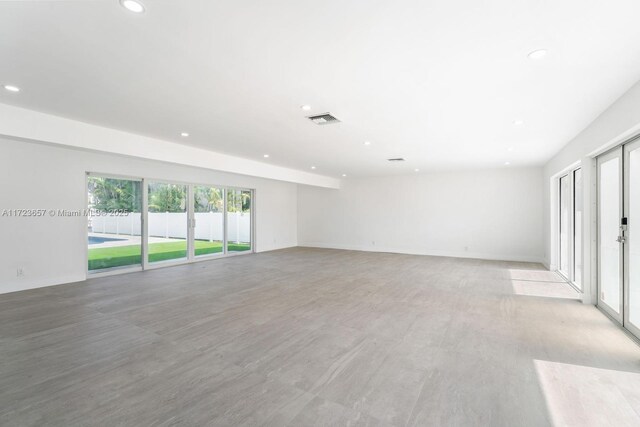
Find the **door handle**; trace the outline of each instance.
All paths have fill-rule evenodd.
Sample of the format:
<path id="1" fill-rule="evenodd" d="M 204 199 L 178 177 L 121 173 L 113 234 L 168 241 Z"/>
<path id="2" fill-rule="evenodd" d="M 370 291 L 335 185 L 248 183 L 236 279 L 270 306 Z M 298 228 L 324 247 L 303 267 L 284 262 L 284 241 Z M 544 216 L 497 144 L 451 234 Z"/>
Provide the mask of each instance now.
<path id="1" fill-rule="evenodd" d="M 626 241 L 626 237 L 622 236 L 618 236 L 616 240 L 619 243 L 625 243 Z"/>

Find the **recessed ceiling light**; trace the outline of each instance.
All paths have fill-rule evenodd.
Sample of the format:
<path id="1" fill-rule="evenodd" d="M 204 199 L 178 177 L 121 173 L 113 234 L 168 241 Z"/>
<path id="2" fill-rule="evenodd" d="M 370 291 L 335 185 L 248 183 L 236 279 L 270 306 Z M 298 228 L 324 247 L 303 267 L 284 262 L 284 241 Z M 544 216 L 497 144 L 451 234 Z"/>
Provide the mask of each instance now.
<path id="1" fill-rule="evenodd" d="M 506 150 L 509 152 L 513 152 L 514 150 L 514 148 L 512 147 L 510 147 Z"/>
<path id="2" fill-rule="evenodd" d="M 528 57 L 533 60 L 539 60 L 545 57 L 547 53 L 547 50 L 545 49 L 539 49 L 533 51 L 528 54 Z"/>
<path id="3" fill-rule="evenodd" d="M 311 110 L 311 106 L 309 105 L 302 105 L 300 108 L 305 111 L 309 111 Z"/>
<path id="4" fill-rule="evenodd" d="M 518 126 L 520 126 L 524 124 L 524 121 L 520 119 L 517 119 L 513 121 L 513 125 Z"/>
<path id="5" fill-rule="evenodd" d="M 269 158 L 270 157 L 269 154 L 264 154 L 263 157 L 265 158 Z"/>
<path id="6" fill-rule="evenodd" d="M 346 174 L 342 174 L 342 177 L 346 177 L 347 175 Z"/>
<path id="7" fill-rule="evenodd" d="M 371 145 L 371 142 L 370 141 L 366 141 L 363 143 L 366 147 L 367 146 Z"/>
<path id="8" fill-rule="evenodd" d="M 504 164 L 507 166 L 511 165 L 510 164 L 509 160 L 508 162 L 507 160 Z"/>
<path id="9" fill-rule="evenodd" d="M 416 172 L 419 172 L 421 170 L 417 168 L 413 170 Z"/>
<path id="10" fill-rule="evenodd" d="M 134 13 L 141 13 L 145 11 L 145 9 L 142 3 L 136 0 L 120 0 L 121 5 L 128 10 Z"/>
<path id="11" fill-rule="evenodd" d="M 189 137 L 189 133 L 185 132 L 182 132 L 181 135 L 183 137 Z"/>
<path id="12" fill-rule="evenodd" d="M 10 85 L 4 85 L 5 90 L 12 92 L 19 92 L 20 90 L 20 88 L 16 86 Z"/>
<path id="13" fill-rule="evenodd" d="M 311 166 L 311 169 L 314 170 L 316 169 L 316 166 Z"/>

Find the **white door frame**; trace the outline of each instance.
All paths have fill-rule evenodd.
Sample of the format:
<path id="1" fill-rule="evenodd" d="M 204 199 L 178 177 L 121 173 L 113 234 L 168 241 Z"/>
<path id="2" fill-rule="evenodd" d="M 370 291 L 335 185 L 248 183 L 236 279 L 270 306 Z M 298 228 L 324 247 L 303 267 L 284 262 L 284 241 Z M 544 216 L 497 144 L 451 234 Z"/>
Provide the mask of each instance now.
<path id="1" fill-rule="evenodd" d="M 640 239 L 640 224 L 633 224 L 629 223 L 624 231 L 625 237 L 628 240 L 624 243 L 623 256 L 623 277 L 624 281 L 623 286 L 623 311 L 623 326 L 640 339 L 640 325 L 635 325 L 630 322 L 630 270 L 631 265 L 630 260 L 630 243 L 628 239 Z M 623 217 L 629 218 L 630 214 L 630 187 L 631 183 L 630 176 L 630 155 L 631 151 L 640 150 L 640 139 L 637 139 L 624 145 L 623 156 L 623 174 L 624 172 L 623 191 Z M 636 229 L 639 232 L 633 235 L 629 232 Z M 640 219 L 640 213 L 634 213 L 635 217 Z M 634 226 L 638 227 L 630 230 Z M 635 285 L 640 286 L 640 283 Z"/>
<path id="2" fill-rule="evenodd" d="M 560 176 L 557 181 L 558 183 L 558 232 L 558 265 L 557 272 L 569 282 L 572 280 L 572 276 L 571 267 L 573 258 L 571 253 L 572 251 L 570 248 L 571 244 L 570 240 L 566 240 L 569 246 L 567 249 L 567 272 L 562 271 L 563 258 L 562 253 L 562 236 L 563 232 L 562 221 L 562 211 L 563 207 L 562 202 L 563 198 L 562 183 L 562 179 L 567 179 L 568 183 L 569 193 L 572 194 L 573 180 L 573 171 L 570 170 Z M 568 220 L 568 226 L 569 230 L 573 230 L 573 222 L 571 214 Z M 573 202 L 571 199 L 570 203 L 569 210 L 573 211 Z M 567 239 L 570 239 L 570 233 L 567 231 Z"/>
<path id="3" fill-rule="evenodd" d="M 557 174 L 553 179 L 555 190 L 552 194 L 556 201 L 554 212 L 554 218 L 553 222 L 556 228 L 555 237 L 555 262 L 552 262 L 552 269 L 558 273 L 572 286 L 580 293 L 584 293 L 584 262 L 582 262 L 583 266 L 583 271 L 581 283 L 577 284 L 575 274 L 575 233 L 582 233 L 584 229 L 576 230 L 575 217 L 575 172 L 582 169 L 582 165 L 578 164 L 566 169 L 561 173 Z M 561 238 L 562 230 L 562 220 L 561 216 L 562 208 L 562 185 L 561 181 L 562 177 L 568 179 L 570 209 L 569 221 L 568 225 L 569 229 L 568 236 L 568 272 L 561 271 L 562 263 L 562 242 Z M 585 207 L 583 202 L 582 211 L 584 212 Z M 582 226 L 584 228 L 584 217 Z"/>
<path id="4" fill-rule="evenodd" d="M 623 285 L 624 273 L 624 259 L 622 247 L 620 247 L 619 256 L 619 290 L 618 313 L 615 312 L 615 307 L 612 307 L 601 299 L 602 295 L 601 287 L 602 279 L 602 272 L 600 267 L 602 259 L 602 255 L 600 250 L 602 239 L 601 232 L 601 217 L 600 213 L 601 195 L 601 165 L 608 161 L 616 158 L 619 159 L 618 179 L 620 192 L 619 197 L 618 218 L 622 218 L 623 212 L 623 153 L 622 146 L 618 146 L 597 157 L 597 173 L 596 177 L 597 187 L 597 221 L 598 225 L 597 230 L 597 249 L 598 253 L 597 272 L 598 270 L 597 278 L 598 288 L 597 297 L 597 306 L 607 313 L 611 317 L 619 323 L 623 324 L 624 306 L 623 308 L 624 293 Z"/>

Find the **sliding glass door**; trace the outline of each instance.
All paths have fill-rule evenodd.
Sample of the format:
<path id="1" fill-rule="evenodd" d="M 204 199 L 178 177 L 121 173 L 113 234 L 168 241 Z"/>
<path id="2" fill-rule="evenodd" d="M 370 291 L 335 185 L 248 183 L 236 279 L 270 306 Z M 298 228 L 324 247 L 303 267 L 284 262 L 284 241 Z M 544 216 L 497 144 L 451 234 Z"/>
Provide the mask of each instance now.
<path id="1" fill-rule="evenodd" d="M 142 265 L 142 216 L 142 180 L 114 178 L 90 174 L 87 178 L 88 203 L 88 271 L 93 272 L 116 268 L 129 268 Z"/>
<path id="2" fill-rule="evenodd" d="M 169 263 L 182 263 L 205 258 L 237 253 L 249 253 L 253 251 L 253 191 L 248 189 L 236 189 L 213 186 L 122 178 L 114 178 L 88 173 L 87 183 L 88 195 L 88 272 L 101 272 L 116 268 L 132 268 L 145 269 Z"/>
<path id="3" fill-rule="evenodd" d="M 252 193 L 250 190 L 230 189 L 227 192 L 226 227 L 227 247 L 227 252 L 239 252 L 250 251 L 252 248 L 252 238 L 251 234 L 252 228 Z"/>
<path id="4" fill-rule="evenodd" d="M 224 254 L 224 189 L 215 187 L 205 186 L 194 186 L 194 213 L 193 217 L 194 235 L 194 253 L 195 257 L 218 255 Z"/>
<path id="5" fill-rule="evenodd" d="M 188 186 L 179 184 L 155 182 L 149 182 L 148 187 L 148 259 L 149 263 L 186 259 L 188 255 L 188 192 Z"/>

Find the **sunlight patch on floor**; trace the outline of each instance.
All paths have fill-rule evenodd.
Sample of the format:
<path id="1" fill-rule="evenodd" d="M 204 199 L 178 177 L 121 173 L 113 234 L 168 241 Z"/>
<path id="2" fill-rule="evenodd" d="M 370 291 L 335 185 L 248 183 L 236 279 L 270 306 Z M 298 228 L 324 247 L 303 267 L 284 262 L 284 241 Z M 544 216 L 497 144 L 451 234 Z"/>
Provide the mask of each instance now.
<path id="1" fill-rule="evenodd" d="M 519 280 L 512 280 L 511 282 L 514 294 L 518 295 L 555 298 L 580 299 L 580 294 L 567 283 L 557 282 L 543 282 Z"/>
<path id="2" fill-rule="evenodd" d="M 580 293 L 567 283 L 564 278 L 557 273 L 543 269 L 526 269 L 512 268 L 507 271 L 515 295 L 553 298 L 576 299 L 580 299 Z"/>
<path id="3" fill-rule="evenodd" d="M 640 426 L 640 373 L 598 368 L 540 360 L 533 360 L 541 389 L 544 395 L 550 416 L 554 426 L 578 426 L 582 427 L 597 426 Z"/>

